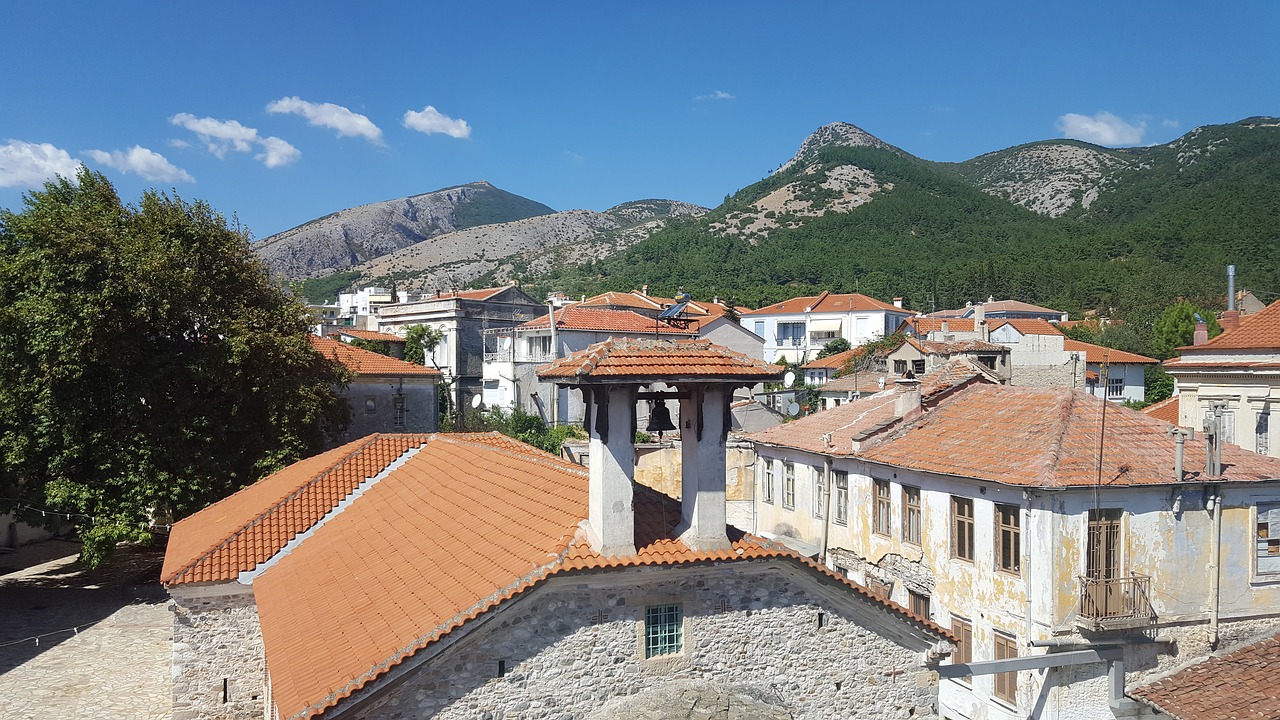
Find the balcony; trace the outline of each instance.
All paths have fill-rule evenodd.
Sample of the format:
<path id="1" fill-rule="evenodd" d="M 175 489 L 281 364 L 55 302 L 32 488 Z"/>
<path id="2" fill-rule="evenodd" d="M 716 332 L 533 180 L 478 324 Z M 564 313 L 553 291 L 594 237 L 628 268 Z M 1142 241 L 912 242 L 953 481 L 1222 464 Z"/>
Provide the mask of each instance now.
<path id="1" fill-rule="evenodd" d="M 1080 577 L 1080 606 L 1076 621 L 1077 628 L 1090 631 L 1102 631 L 1144 627 L 1154 624 L 1156 618 L 1152 610 L 1150 600 L 1150 576 L 1132 575 L 1124 577 L 1104 579 Z"/>
<path id="2" fill-rule="evenodd" d="M 521 349 L 514 352 L 514 363 L 529 363 L 544 364 L 552 362 L 554 358 L 550 350 L 536 349 Z M 496 351 L 485 351 L 484 356 L 484 362 L 488 363 L 513 361 L 513 352 L 510 348 Z"/>

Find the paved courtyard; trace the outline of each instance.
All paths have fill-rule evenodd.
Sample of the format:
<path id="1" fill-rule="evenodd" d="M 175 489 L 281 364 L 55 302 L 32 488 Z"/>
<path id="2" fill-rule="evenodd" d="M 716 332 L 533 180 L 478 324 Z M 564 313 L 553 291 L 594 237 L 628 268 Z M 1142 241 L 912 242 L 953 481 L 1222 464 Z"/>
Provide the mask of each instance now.
<path id="1" fill-rule="evenodd" d="M 170 718 L 171 621 L 165 594 L 156 581 L 162 551 L 154 548 L 124 548 L 104 566 L 89 572 L 76 560 L 79 544 L 52 539 L 0 555 L 0 717 L 6 720 L 67 719 L 157 720 Z"/>

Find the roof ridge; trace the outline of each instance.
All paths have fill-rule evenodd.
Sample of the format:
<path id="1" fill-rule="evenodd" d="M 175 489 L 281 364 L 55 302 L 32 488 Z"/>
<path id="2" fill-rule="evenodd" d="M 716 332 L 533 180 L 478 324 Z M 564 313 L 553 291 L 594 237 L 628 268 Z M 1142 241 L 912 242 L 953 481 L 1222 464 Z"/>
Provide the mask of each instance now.
<path id="1" fill-rule="evenodd" d="M 1074 388 L 1067 388 L 1059 403 L 1057 416 L 1060 421 L 1051 442 L 1048 444 L 1045 456 L 1047 467 L 1041 469 L 1038 475 L 1042 480 L 1042 486 L 1050 486 L 1054 484 L 1048 481 L 1056 479 L 1056 471 L 1063 455 L 1065 438 L 1075 406 L 1076 396 Z"/>
<path id="2" fill-rule="evenodd" d="M 354 450 L 320 471 L 260 512 L 250 520 L 199 555 L 193 560 L 172 573 L 169 577 L 160 579 L 162 583 L 170 583 L 179 579 L 195 567 L 228 545 L 249 530 L 255 527 L 281 507 L 307 489 L 329 476 L 338 469 L 358 456 L 379 440 L 389 436 L 385 434 L 376 434 L 370 436 Z"/>

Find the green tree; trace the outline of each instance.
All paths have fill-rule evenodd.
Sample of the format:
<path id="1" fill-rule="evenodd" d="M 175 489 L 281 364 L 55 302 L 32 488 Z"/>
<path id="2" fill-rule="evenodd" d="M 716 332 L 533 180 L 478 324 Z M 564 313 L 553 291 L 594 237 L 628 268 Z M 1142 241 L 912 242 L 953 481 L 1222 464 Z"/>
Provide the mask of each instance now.
<path id="1" fill-rule="evenodd" d="M 442 336 L 442 332 L 429 326 L 421 325 L 414 325 L 406 328 L 404 360 L 419 365 L 426 365 L 426 352 L 434 350 Z"/>
<path id="2" fill-rule="evenodd" d="M 362 338 L 354 338 L 349 342 L 352 346 L 382 355 L 391 356 L 391 352 L 387 342 L 376 340 L 370 340 Z"/>
<path id="3" fill-rule="evenodd" d="M 184 516 L 293 461 L 317 451 L 346 422 L 346 405 L 334 393 L 348 379 L 344 369 L 317 353 L 308 339 L 305 308 L 274 282 L 251 250 L 247 235 L 205 204 L 147 191 L 137 207 L 124 205 L 104 176 L 83 169 L 75 181 L 61 178 L 28 195 L 20 212 L 0 210 L 0 497 L 83 515 L 79 528 L 85 561 L 95 565 L 118 540 L 146 540 L 153 519 Z"/>
<path id="4" fill-rule="evenodd" d="M 851 344 L 847 339 L 841 338 L 837 338 L 826 343 L 816 356 L 815 359 L 820 359 L 843 352 L 851 349 Z"/>
<path id="5" fill-rule="evenodd" d="M 1221 333 L 1222 329 L 1213 314 L 1185 300 L 1180 301 L 1167 308 L 1154 319 L 1151 343 L 1152 351 L 1158 359 L 1166 359 L 1175 356 L 1179 347 L 1192 345 L 1197 316 L 1207 323 L 1209 337 L 1213 337 Z"/>

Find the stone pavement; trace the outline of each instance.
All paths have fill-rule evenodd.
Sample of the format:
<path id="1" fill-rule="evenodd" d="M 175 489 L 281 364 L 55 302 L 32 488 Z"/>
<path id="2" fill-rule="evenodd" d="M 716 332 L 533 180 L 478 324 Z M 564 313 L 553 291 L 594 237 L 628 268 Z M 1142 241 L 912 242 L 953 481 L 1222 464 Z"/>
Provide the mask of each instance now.
<path id="1" fill-rule="evenodd" d="M 104 565 L 90 572 L 76 560 L 79 544 L 60 540 L 49 540 L 0 555 L 0 718 L 7 720 L 66 719 L 167 720 L 171 713 L 171 619 L 164 591 L 158 586 L 160 548 L 123 547 Z"/>

